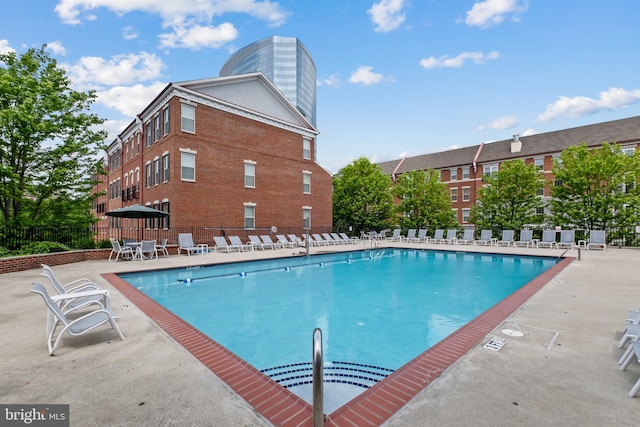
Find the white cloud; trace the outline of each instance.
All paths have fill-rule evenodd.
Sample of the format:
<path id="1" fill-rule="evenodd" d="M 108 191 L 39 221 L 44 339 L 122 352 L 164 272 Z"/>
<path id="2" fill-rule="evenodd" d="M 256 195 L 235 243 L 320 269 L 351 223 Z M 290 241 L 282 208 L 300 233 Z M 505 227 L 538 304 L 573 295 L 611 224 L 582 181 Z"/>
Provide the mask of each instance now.
<path id="1" fill-rule="evenodd" d="M 116 86 L 104 91 L 97 92 L 97 102 L 107 107 L 115 110 L 127 116 L 134 116 L 139 113 L 166 87 L 167 83 L 157 81 L 147 86 L 140 84 L 132 86 Z"/>
<path id="2" fill-rule="evenodd" d="M 150 80 L 160 78 L 164 64 L 158 56 L 143 51 L 139 54 L 117 55 L 108 60 L 100 57 L 83 57 L 74 64 L 61 64 L 62 67 L 66 69 L 71 79 L 75 85 L 81 88 L 100 86 L 124 85 L 142 81 Z"/>
<path id="3" fill-rule="evenodd" d="M 477 64 L 482 64 L 489 60 L 498 59 L 500 55 L 497 51 L 492 51 L 486 54 L 479 52 L 462 52 L 455 57 L 443 56 L 436 58 L 434 56 L 420 61 L 420 65 L 426 69 L 441 68 L 457 68 L 462 66 L 466 60 L 470 60 Z"/>
<path id="4" fill-rule="evenodd" d="M 47 48 L 55 54 L 58 55 L 66 55 L 66 50 L 63 45 L 61 41 L 55 41 L 47 43 Z"/>
<path id="5" fill-rule="evenodd" d="M 205 47 L 216 48 L 220 47 L 226 43 L 233 40 L 238 37 L 238 32 L 232 24 L 224 23 L 217 27 L 195 25 L 191 27 L 186 27 L 176 26 L 173 33 L 164 34 L 160 35 L 160 47 L 165 48 L 189 48 L 195 50 Z"/>
<path id="6" fill-rule="evenodd" d="M 9 44 L 8 40 L 7 39 L 3 39 L 1 40 L 0 41 L 0 54 L 5 54 L 11 52 L 15 52 L 15 48 L 14 50 Z"/>
<path id="7" fill-rule="evenodd" d="M 487 28 L 491 26 L 499 24 L 505 20 L 506 15 L 510 15 L 512 20 L 517 21 L 519 18 L 518 14 L 527 10 L 529 1 L 525 0 L 521 1 L 517 0 L 486 0 L 481 2 L 477 2 L 473 5 L 472 9 L 466 12 L 467 16 L 464 22 L 470 26 L 477 26 L 481 28 Z"/>
<path id="8" fill-rule="evenodd" d="M 620 88 L 609 88 L 609 90 L 600 93 L 600 99 L 595 99 L 582 96 L 571 97 L 562 96 L 554 103 L 548 105 L 546 111 L 538 116 L 537 121 L 544 122 L 560 117 L 579 117 L 595 113 L 604 110 L 616 110 L 638 102 L 640 99 L 640 89 L 630 91 Z"/>
<path id="9" fill-rule="evenodd" d="M 371 21 L 375 24 L 374 31 L 379 32 L 389 32 L 398 28 L 405 20 L 405 14 L 401 12 L 405 5 L 405 0 L 382 0 L 377 3 L 374 3 L 367 13 L 371 15 Z"/>
<path id="10" fill-rule="evenodd" d="M 493 120 L 489 125 L 485 126 L 479 126 L 477 130 L 492 129 L 508 129 L 513 127 L 517 125 L 518 123 L 516 116 L 508 115 L 509 116 L 504 116 Z"/>
<path id="11" fill-rule="evenodd" d="M 112 141 L 130 124 L 132 120 L 106 120 L 103 124 L 99 126 L 98 130 L 103 130 L 107 131 L 108 135 L 106 139 L 107 143 Z"/>
<path id="12" fill-rule="evenodd" d="M 341 82 L 339 76 L 340 75 L 336 73 L 318 80 L 316 81 L 317 86 L 322 86 L 337 87 L 339 86 Z"/>
<path id="13" fill-rule="evenodd" d="M 528 136 L 533 135 L 538 133 L 535 129 L 531 128 L 529 128 L 527 129 L 520 134 L 523 136 Z"/>
<path id="14" fill-rule="evenodd" d="M 131 40 L 137 38 L 139 34 L 134 28 L 133 26 L 125 26 L 122 31 L 122 35 L 125 40 Z"/>
<path id="15" fill-rule="evenodd" d="M 371 66 L 362 66 L 350 75 L 349 83 L 362 84 L 366 86 L 379 83 L 384 80 L 393 82 L 395 80 L 390 77 L 384 77 L 383 74 L 378 73 L 374 73 Z"/>
<path id="16" fill-rule="evenodd" d="M 158 15 L 163 19 L 162 28 L 170 29 L 168 33 L 160 35 L 161 46 L 197 49 L 204 47 L 218 47 L 228 41 L 237 37 L 237 32 L 229 22 L 214 26 L 212 24 L 214 18 L 228 13 L 242 13 L 267 22 L 269 26 L 274 27 L 282 25 L 286 20 L 289 14 L 277 2 L 253 0 L 226 0 L 214 1 L 192 0 L 155 1 L 145 0 L 59 0 L 55 10 L 62 21 L 68 24 L 78 24 L 83 20 L 91 19 L 89 12 L 101 8 L 107 9 L 119 15 L 123 15 L 130 12 L 137 11 Z"/>

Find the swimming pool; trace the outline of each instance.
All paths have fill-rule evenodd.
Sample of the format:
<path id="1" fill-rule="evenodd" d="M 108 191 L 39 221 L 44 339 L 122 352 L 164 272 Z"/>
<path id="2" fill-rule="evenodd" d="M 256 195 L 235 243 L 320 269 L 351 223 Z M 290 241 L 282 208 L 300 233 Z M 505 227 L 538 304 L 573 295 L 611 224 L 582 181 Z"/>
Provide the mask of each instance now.
<path id="1" fill-rule="evenodd" d="M 235 263 L 176 270 L 166 270 L 120 275 L 126 281 L 249 363 L 280 380 L 274 368 L 310 362 L 310 334 L 316 326 L 323 330 L 325 360 L 343 367 L 325 370 L 336 380 L 366 387 L 400 367 L 485 311 L 555 264 L 557 259 L 474 253 L 397 249 L 386 249 L 242 263 Z M 305 381 L 304 369 L 287 369 L 288 377 L 296 377 L 292 388 Z"/>

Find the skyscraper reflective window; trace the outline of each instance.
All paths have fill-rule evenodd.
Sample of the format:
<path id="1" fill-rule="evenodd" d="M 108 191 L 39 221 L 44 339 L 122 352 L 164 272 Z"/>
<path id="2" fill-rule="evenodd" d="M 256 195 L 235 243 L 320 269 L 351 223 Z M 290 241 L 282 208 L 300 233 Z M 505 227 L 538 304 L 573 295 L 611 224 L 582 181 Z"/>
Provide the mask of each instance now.
<path id="1" fill-rule="evenodd" d="M 293 37 L 272 36 L 250 44 L 236 52 L 225 62 L 220 71 L 221 77 L 260 71 L 283 93 L 312 124 L 316 127 L 316 70 L 314 61 L 308 51 L 298 39 Z"/>

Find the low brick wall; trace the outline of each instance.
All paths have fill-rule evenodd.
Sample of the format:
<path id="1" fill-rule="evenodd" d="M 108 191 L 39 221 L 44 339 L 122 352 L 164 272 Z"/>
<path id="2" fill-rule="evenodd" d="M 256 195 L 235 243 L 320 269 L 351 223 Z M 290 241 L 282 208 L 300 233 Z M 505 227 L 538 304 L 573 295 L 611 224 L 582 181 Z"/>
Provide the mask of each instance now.
<path id="1" fill-rule="evenodd" d="M 44 254 L 9 257 L 5 258 L 0 258 L 0 274 L 9 273 L 32 269 L 40 269 L 42 264 L 53 266 L 93 260 L 108 259 L 111 252 L 111 248 L 107 249 L 97 249 L 77 250 Z M 170 255 L 177 255 L 177 246 L 166 246 Z"/>

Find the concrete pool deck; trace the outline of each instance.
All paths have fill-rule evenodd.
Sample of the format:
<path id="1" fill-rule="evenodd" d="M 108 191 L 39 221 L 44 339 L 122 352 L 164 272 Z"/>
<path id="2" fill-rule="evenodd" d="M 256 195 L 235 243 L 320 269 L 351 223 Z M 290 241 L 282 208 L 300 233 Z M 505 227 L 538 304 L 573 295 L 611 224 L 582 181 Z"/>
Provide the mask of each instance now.
<path id="1" fill-rule="evenodd" d="M 383 423 L 388 426 L 441 425 L 635 425 L 640 408 L 640 399 L 626 396 L 640 376 L 640 365 L 634 361 L 626 371 L 619 371 L 617 361 L 623 351 L 617 348 L 627 310 L 640 308 L 640 285 L 637 278 L 640 250 L 611 248 L 606 251 L 581 251 L 581 260 L 575 260 L 438 378 Z M 238 426 L 273 425 L 173 339 L 100 275 L 106 273 L 194 265 L 292 255 L 292 249 L 238 254 L 213 253 L 202 256 L 174 256 L 155 262 L 124 262 L 90 261 L 53 267 L 59 279 L 68 281 L 81 277 L 88 277 L 112 292 L 112 309 L 120 315 L 118 322 L 126 337 L 125 341 L 119 340 L 114 330 L 105 327 L 80 337 L 66 338 L 53 357 L 47 355 L 45 332 L 45 308 L 40 298 L 28 292 L 32 281 L 48 284 L 38 269 L 0 275 L 0 330 L 4 342 L 0 367 L 0 403 L 70 403 L 71 425 L 148 426 L 169 425 Z M 388 246 L 560 256 L 563 250 L 384 243 Z M 507 343 L 497 352 L 482 347 L 493 336 L 507 337 Z M 361 244 L 315 249 L 311 252 L 359 249 L 369 247 Z M 504 336 L 501 331 L 506 328 L 520 330 L 526 334 L 520 338 Z M 577 250 L 571 250 L 566 255 L 577 257 Z"/>

